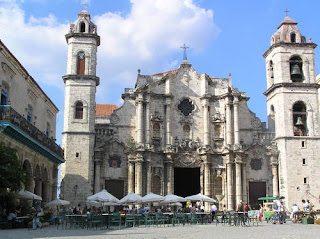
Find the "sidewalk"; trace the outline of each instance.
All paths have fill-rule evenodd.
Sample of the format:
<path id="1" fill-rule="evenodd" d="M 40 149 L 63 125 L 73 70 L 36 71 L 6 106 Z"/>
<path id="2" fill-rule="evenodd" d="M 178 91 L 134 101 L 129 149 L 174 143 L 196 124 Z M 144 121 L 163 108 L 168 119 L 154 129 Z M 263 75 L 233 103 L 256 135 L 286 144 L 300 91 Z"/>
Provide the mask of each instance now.
<path id="1" fill-rule="evenodd" d="M 121 239 L 126 238 L 135 239 L 139 239 L 143 238 L 147 239 L 154 238 L 182 238 L 193 239 L 212 238 L 216 239 L 235 238 L 240 239 L 244 238 L 255 239 L 287 239 L 298 238 L 296 239 L 320 238 L 320 225 L 311 225 L 295 224 L 289 221 L 285 224 L 281 225 L 278 224 L 274 225 L 270 223 L 263 222 L 259 226 L 243 227 L 226 226 L 211 224 L 213 225 L 190 225 L 171 227 L 152 227 L 126 228 L 119 230 L 105 230 L 69 229 L 64 230 L 51 226 L 35 230 L 22 229 L 0 230 L 0 239 L 30 239 L 42 239 L 46 238 L 53 239 L 57 238 L 64 239 L 76 239 L 80 238 L 85 239 Z"/>

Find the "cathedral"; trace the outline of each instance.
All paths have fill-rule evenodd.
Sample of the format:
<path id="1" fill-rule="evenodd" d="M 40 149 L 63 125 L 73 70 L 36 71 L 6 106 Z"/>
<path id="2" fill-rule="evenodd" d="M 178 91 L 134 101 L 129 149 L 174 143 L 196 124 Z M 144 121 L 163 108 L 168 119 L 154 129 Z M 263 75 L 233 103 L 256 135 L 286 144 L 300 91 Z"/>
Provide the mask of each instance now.
<path id="1" fill-rule="evenodd" d="M 104 189 L 120 198 L 131 192 L 144 196 L 151 192 L 162 195 L 171 194 L 186 196 L 200 193 L 216 199 L 221 209 L 233 210 L 240 200 L 251 205 L 259 204 L 258 197 L 280 195 L 285 197 L 287 207 L 304 199 L 308 199 L 319 208 L 320 168 L 317 158 L 320 153 L 319 118 L 318 91 L 319 85 L 316 80 L 314 56 L 316 45 L 301 35 L 296 22 L 287 16 L 272 36 L 270 46 L 265 53 L 267 77 L 267 88 L 264 93 L 267 99 L 268 127 L 248 107 L 249 96 L 233 87 L 231 75 L 227 78 L 220 78 L 197 72 L 185 56 L 178 69 L 151 75 L 142 75 L 139 69 L 134 88 L 126 88 L 122 95 L 123 104 L 119 109 L 116 105 L 96 104 L 95 99 L 96 89 L 99 85 L 100 78 L 96 76 L 97 56 L 97 49 L 100 43 L 97 27 L 91 20 L 88 12 L 84 10 L 78 14 L 78 19 L 70 25 L 70 31 L 65 35 L 68 46 L 67 73 L 63 78 L 65 86 L 63 145 L 66 161 L 62 166 L 61 197 L 75 204 L 85 202 L 87 197 Z"/>

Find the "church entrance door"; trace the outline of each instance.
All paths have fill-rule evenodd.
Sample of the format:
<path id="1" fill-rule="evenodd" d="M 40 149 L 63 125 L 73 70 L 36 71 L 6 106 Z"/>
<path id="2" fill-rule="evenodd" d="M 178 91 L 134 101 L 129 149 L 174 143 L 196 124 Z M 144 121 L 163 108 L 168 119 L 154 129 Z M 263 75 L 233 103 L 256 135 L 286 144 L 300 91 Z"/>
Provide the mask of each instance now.
<path id="1" fill-rule="evenodd" d="M 252 208 L 256 207 L 257 209 L 261 201 L 258 201 L 258 198 L 261 197 L 265 197 L 266 195 L 266 182 L 249 182 L 249 203 L 251 207 Z"/>
<path id="2" fill-rule="evenodd" d="M 200 168 L 174 168 L 174 194 L 184 197 L 189 196 L 196 194 L 200 192 Z"/>

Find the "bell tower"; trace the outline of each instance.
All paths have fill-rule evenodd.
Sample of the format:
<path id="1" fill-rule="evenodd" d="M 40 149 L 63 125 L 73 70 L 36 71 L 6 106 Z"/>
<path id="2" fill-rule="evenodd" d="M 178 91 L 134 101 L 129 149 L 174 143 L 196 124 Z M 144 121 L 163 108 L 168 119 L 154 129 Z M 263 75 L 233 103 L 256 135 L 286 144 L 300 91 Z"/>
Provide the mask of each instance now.
<path id="1" fill-rule="evenodd" d="M 316 82 L 315 67 L 315 59 L 314 50 L 317 46 L 312 42 L 310 37 L 307 43 L 306 39 L 300 32 L 295 21 L 286 16 L 279 26 L 277 30 L 271 37 L 271 45 L 264 55 L 266 60 L 267 78 L 267 89 L 264 93 L 267 98 L 267 109 L 269 129 L 275 131 L 275 139 L 279 152 L 278 166 L 279 182 L 279 194 L 285 197 L 286 205 L 291 205 L 300 201 L 304 198 L 312 199 L 312 195 L 317 195 L 316 190 L 320 186 L 318 182 L 319 171 L 312 175 L 313 167 L 320 168 L 316 163 L 316 155 L 320 153 L 318 146 L 320 142 L 318 125 L 319 123 L 318 90 L 319 86 Z M 318 200 L 314 200 L 314 205 L 319 204 Z"/>
<path id="2" fill-rule="evenodd" d="M 64 126 L 62 142 L 66 161 L 62 166 L 62 183 L 61 194 L 63 198 L 70 201 L 74 204 L 82 202 L 86 200 L 87 196 L 91 195 L 93 191 L 93 160 L 95 133 L 94 131 L 95 119 L 95 98 L 96 88 L 99 84 L 99 79 L 96 75 L 97 55 L 97 48 L 100 44 L 100 38 L 97 34 L 97 26 L 91 20 L 90 15 L 85 9 L 78 14 L 78 18 L 70 27 L 69 33 L 65 35 L 68 46 L 67 67 L 67 73 L 63 78 L 65 86 L 64 119 Z"/>

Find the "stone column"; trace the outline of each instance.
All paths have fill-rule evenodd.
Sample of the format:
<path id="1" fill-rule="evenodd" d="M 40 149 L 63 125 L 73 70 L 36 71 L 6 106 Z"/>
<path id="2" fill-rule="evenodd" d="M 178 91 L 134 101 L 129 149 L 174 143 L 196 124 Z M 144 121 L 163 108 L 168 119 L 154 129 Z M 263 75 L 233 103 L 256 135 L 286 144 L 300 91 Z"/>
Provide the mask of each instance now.
<path id="1" fill-rule="evenodd" d="M 227 210 L 234 210 L 233 195 L 233 164 L 230 162 L 229 161 L 226 165 L 227 169 Z"/>
<path id="2" fill-rule="evenodd" d="M 231 103 L 229 98 L 226 98 L 226 143 L 227 145 L 231 145 L 232 143 L 232 122 L 231 107 Z"/>
<path id="3" fill-rule="evenodd" d="M 57 185 L 58 184 L 54 183 L 52 185 L 52 193 L 50 201 L 53 200 L 55 200 L 57 197 Z"/>
<path id="4" fill-rule="evenodd" d="M 152 191 L 152 171 L 151 162 L 149 159 L 147 162 L 147 193 L 151 193 Z"/>
<path id="5" fill-rule="evenodd" d="M 150 100 L 146 101 L 146 105 L 145 118 L 145 141 L 146 145 L 150 146 L 150 101 L 148 101 Z"/>
<path id="6" fill-rule="evenodd" d="M 143 141 L 143 95 L 140 93 L 137 98 L 136 100 L 137 106 L 136 111 L 137 129 L 137 140 L 136 138 L 137 144 L 138 146 L 142 146 L 144 142 Z"/>
<path id="7" fill-rule="evenodd" d="M 279 186 L 278 169 L 277 157 L 276 155 L 272 155 L 271 158 L 272 177 L 273 191 L 273 196 L 279 196 Z"/>
<path id="8" fill-rule="evenodd" d="M 171 145 L 171 98 L 167 98 L 166 101 L 166 145 L 167 147 Z"/>
<path id="9" fill-rule="evenodd" d="M 100 187 L 101 181 L 100 183 L 101 173 L 101 162 L 99 161 L 95 161 L 95 176 L 94 189 L 94 193 L 96 193 L 100 192 Z"/>
<path id="10" fill-rule="evenodd" d="M 135 180 L 134 163 L 132 161 L 128 161 L 128 193 L 134 192 L 135 190 L 135 185 L 134 180 Z"/>
<path id="11" fill-rule="evenodd" d="M 200 193 L 203 194 L 204 194 L 204 167 L 202 163 L 200 166 Z"/>
<path id="12" fill-rule="evenodd" d="M 142 155 L 138 155 L 135 164 L 135 193 L 141 196 L 142 196 L 142 167 L 143 159 Z"/>
<path id="13" fill-rule="evenodd" d="M 207 197 L 211 197 L 211 182 L 210 177 L 211 179 L 210 174 L 210 164 L 209 162 L 205 162 L 204 165 L 204 195 L 209 196 Z M 209 211 L 210 209 L 210 203 L 206 203 L 205 206 L 206 211 Z"/>
<path id="14" fill-rule="evenodd" d="M 241 145 L 240 144 L 239 126 L 239 101 L 238 97 L 234 97 L 233 108 L 234 106 L 234 144 L 237 146 Z"/>
<path id="15" fill-rule="evenodd" d="M 235 164 L 236 174 L 236 204 L 240 202 L 241 199 L 242 201 L 242 162 L 240 157 L 238 156 L 237 155 Z"/>
<path id="16" fill-rule="evenodd" d="M 243 193 L 243 198 L 245 203 L 248 203 L 247 187 L 247 176 L 246 165 L 244 162 L 242 165 L 243 172 L 242 170 L 243 181 L 243 185 L 242 183 L 243 187 L 242 186 Z"/>
<path id="17" fill-rule="evenodd" d="M 42 194 L 42 180 L 40 179 L 35 179 L 35 194 L 38 194 L 36 195 L 41 196 Z"/>
<path id="18" fill-rule="evenodd" d="M 166 166 L 166 174 L 167 178 L 166 182 L 167 182 L 166 188 L 167 194 L 172 194 L 174 193 L 173 176 L 174 172 L 173 171 L 173 164 L 172 160 L 170 156 L 166 156 L 168 157 L 165 162 Z"/>
<path id="19" fill-rule="evenodd" d="M 203 138 L 204 146 L 209 146 L 210 144 L 210 139 L 209 122 L 209 106 L 208 99 L 202 99 L 203 109 L 203 126 L 204 132 Z"/>

